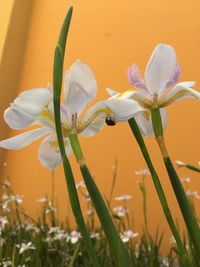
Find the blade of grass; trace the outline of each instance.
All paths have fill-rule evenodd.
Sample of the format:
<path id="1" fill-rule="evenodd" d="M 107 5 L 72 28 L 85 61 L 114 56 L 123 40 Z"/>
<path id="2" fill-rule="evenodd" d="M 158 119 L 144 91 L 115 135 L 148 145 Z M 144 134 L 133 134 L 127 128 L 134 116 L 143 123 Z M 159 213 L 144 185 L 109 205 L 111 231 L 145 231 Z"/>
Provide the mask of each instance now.
<path id="1" fill-rule="evenodd" d="M 191 266 L 190 261 L 185 248 L 178 232 L 175 224 L 169 207 L 167 201 L 164 191 L 161 184 L 158 176 L 153 165 L 149 154 L 143 139 L 142 135 L 138 126 L 134 118 L 131 118 L 128 122 L 132 132 L 135 137 L 138 144 L 145 160 L 151 174 L 152 179 L 157 193 L 165 215 L 166 219 L 178 246 L 179 252 L 185 260 L 184 260 L 187 265 L 184 266 Z"/>

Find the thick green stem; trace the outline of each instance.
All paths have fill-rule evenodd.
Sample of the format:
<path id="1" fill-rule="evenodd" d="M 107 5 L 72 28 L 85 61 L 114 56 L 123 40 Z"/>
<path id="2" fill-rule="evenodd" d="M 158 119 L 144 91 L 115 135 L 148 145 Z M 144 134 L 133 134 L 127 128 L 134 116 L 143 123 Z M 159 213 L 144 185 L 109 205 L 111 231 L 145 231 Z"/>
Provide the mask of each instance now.
<path id="1" fill-rule="evenodd" d="M 200 263 L 200 230 L 196 219 L 194 215 L 190 204 L 189 203 L 187 196 L 178 177 L 170 158 L 165 156 L 163 158 L 173 189 L 180 208 L 191 239 Z"/>
<path id="2" fill-rule="evenodd" d="M 177 200 L 184 219 L 188 232 L 189 233 L 195 250 L 198 257 L 199 262 L 200 260 L 200 230 L 198 224 L 188 200 L 186 194 L 184 190 L 177 174 L 175 170 L 168 154 L 166 146 L 164 140 L 162 128 L 162 122 L 160 113 L 159 109 L 151 110 L 153 128 L 154 128 L 155 137 L 161 151 L 167 172 Z M 157 130 L 160 129 L 159 131 Z"/>
<path id="3" fill-rule="evenodd" d="M 189 259 L 188 258 L 187 253 L 182 241 L 178 232 L 175 224 L 170 210 L 167 201 L 164 191 L 161 184 L 158 176 L 155 170 L 153 165 L 149 154 L 143 139 L 142 135 L 138 126 L 134 118 L 133 118 L 128 121 L 128 122 L 131 129 L 134 135 L 142 153 L 148 167 L 151 174 L 152 179 L 157 193 L 165 215 L 166 219 L 174 237 L 176 241 L 179 251 L 182 255 L 186 255 L 184 257 L 184 262 L 188 264 L 184 266 L 192 266 Z"/>
<path id="4" fill-rule="evenodd" d="M 151 113 L 152 121 L 154 132 L 156 137 L 162 136 L 163 134 L 163 132 L 162 121 L 160 112 L 158 108 L 154 108 L 156 109 L 151 109 Z"/>
<path id="5" fill-rule="evenodd" d="M 65 148 L 62 133 L 62 129 L 60 111 L 60 99 L 62 83 L 63 69 L 63 63 L 65 50 L 66 40 L 68 32 L 72 14 L 72 8 L 70 8 L 67 15 L 62 27 L 57 46 L 55 50 L 54 60 L 53 77 L 53 89 L 54 87 L 53 96 L 54 110 L 56 131 L 57 135 L 58 143 L 63 164 L 65 176 L 66 181 L 71 205 L 73 213 L 82 236 L 84 242 L 92 263 L 94 267 L 100 267 L 100 266 L 97 260 L 93 245 L 92 245 L 86 225 L 83 216 L 80 205 L 79 200 L 71 167 L 65 152 Z"/>
<path id="6" fill-rule="evenodd" d="M 125 247 L 117 231 L 110 214 L 108 210 L 104 200 L 99 190 L 94 181 L 86 164 L 84 160 L 84 158 L 80 159 L 80 153 L 76 154 L 77 150 L 76 148 L 74 152 L 78 162 L 79 162 L 80 168 L 84 181 L 93 203 L 99 219 L 103 228 L 108 241 L 115 260 L 118 267 L 131 267 L 132 265 L 128 251 Z M 81 150 L 80 145 L 77 136 L 74 135 L 73 137 L 70 137 L 70 140 L 72 148 L 75 148 L 79 147 L 78 152 L 80 148 Z M 83 155 L 82 151 L 81 154 Z"/>

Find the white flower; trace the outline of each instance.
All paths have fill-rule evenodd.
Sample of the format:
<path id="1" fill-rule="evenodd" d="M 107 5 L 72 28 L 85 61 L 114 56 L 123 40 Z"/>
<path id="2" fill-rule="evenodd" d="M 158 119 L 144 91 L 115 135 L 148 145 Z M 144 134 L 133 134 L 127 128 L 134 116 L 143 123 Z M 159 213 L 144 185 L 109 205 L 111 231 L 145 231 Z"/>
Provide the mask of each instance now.
<path id="1" fill-rule="evenodd" d="M 131 100 L 127 99 L 121 99 L 111 98 L 99 102 L 94 105 L 83 114 L 82 113 L 88 104 L 95 98 L 97 90 L 97 86 L 95 78 L 92 72 L 88 66 L 77 61 L 72 65 L 70 69 L 66 74 L 64 80 L 64 104 L 61 104 L 61 118 L 62 128 L 66 152 L 69 156 L 71 149 L 68 136 L 75 133 L 80 133 L 86 137 L 93 136 L 101 130 L 104 124 L 105 118 L 110 116 L 115 118 L 116 121 L 122 121 L 128 119 L 132 114 L 136 115 L 143 110 L 137 103 L 133 104 Z M 21 93 L 4 113 L 4 119 L 11 128 L 16 129 L 23 129 L 30 125 L 38 125 L 42 127 L 21 134 L 2 141 L 0 143 L 0 147 L 13 150 L 20 149 L 30 144 L 41 137 L 47 136 L 41 144 L 38 153 L 38 157 L 42 165 L 47 167 L 53 171 L 61 161 L 55 129 L 54 114 L 52 98 L 52 93 L 50 89 L 38 88 L 40 89 L 34 89 Z"/>
<path id="2" fill-rule="evenodd" d="M 19 254 L 21 254 L 28 250 L 32 250 L 37 249 L 33 246 L 32 242 L 24 243 L 24 242 L 19 245 L 16 245 L 16 248 L 17 246 L 20 250 L 19 249 Z"/>
<path id="3" fill-rule="evenodd" d="M 151 175 L 149 171 L 150 170 L 144 169 L 140 169 L 139 171 L 135 171 L 135 173 L 136 175 L 144 177 L 149 176 Z"/>
<path id="4" fill-rule="evenodd" d="M 2 229 L 4 229 L 6 224 L 8 224 L 8 220 L 6 216 L 0 216 L 0 225 Z"/>
<path id="5" fill-rule="evenodd" d="M 185 167 L 187 164 L 179 160 L 176 160 L 175 163 L 177 167 Z"/>
<path id="6" fill-rule="evenodd" d="M 187 184 L 191 182 L 191 178 L 189 177 L 184 177 L 186 178 L 182 178 L 181 181 L 182 183 Z"/>
<path id="7" fill-rule="evenodd" d="M 86 210 L 85 214 L 88 216 L 92 216 L 94 212 L 93 211 L 92 209 L 88 209 L 90 210 Z"/>
<path id="8" fill-rule="evenodd" d="M 6 239 L 1 237 L 0 240 L 0 247 L 3 247 L 6 242 Z M 1 230 L 0 228 L 0 232 L 1 234 Z"/>
<path id="9" fill-rule="evenodd" d="M 126 194 L 119 196 L 115 197 L 115 200 L 120 201 L 126 201 L 132 199 L 132 196 L 127 194 Z"/>
<path id="10" fill-rule="evenodd" d="M 100 234 L 97 232 L 91 232 L 90 234 L 90 238 L 93 239 L 100 239 Z"/>
<path id="11" fill-rule="evenodd" d="M 146 136 L 150 136 L 154 134 L 153 131 L 151 116 L 151 109 L 159 108 L 161 113 L 163 129 L 166 127 L 167 121 L 167 116 L 166 112 L 165 107 L 170 104 L 186 98 L 193 98 L 200 99 L 200 93 L 190 88 L 196 84 L 192 81 L 186 82 L 181 82 L 173 86 L 179 80 L 180 72 L 180 68 L 178 64 L 176 59 L 176 55 L 174 49 L 170 45 L 164 44 L 158 44 L 155 48 L 152 54 L 146 67 L 145 73 L 145 77 L 144 81 L 141 77 L 140 71 L 135 63 L 128 70 L 128 75 L 129 83 L 135 88 L 119 94 L 114 91 L 110 89 L 107 89 L 108 93 L 113 96 L 117 98 L 126 97 L 130 99 L 131 98 L 139 103 L 139 104 L 147 110 L 135 117 L 141 130 Z"/>
<path id="12" fill-rule="evenodd" d="M 47 197 L 43 197 L 38 199 L 37 198 L 37 202 L 44 203 L 48 203 L 49 201 Z"/>
<path id="13" fill-rule="evenodd" d="M 124 231 L 123 233 L 120 233 L 120 236 L 122 240 L 125 244 L 127 242 L 132 238 L 134 238 L 138 236 L 140 234 L 138 233 L 134 233 L 134 232 L 130 230 L 126 230 L 128 231 Z"/>
<path id="14" fill-rule="evenodd" d="M 74 231 L 73 230 L 70 234 L 69 238 L 72 244 L 74 244 L 78 242 L 81 237 L 81 236 L 80 232 Z"/>
<path id="15" fill-rule="evenodd" d="M 172 245 L 176 244 L 176 240 L 175 240 L 174 236 L 171 236 L 169 239 L 169 243 Z"/>
<path id="16" fill-rule="evenodd" d="M 76 183 L 76 189 L 82 188 L 86 188 L 85 184 L 83 180 L 81 180 L 81 181 Z"/>
<path id="17" fill-rule="evenodd" d="M 187 196 L 191 198 L 195 198 L 199 200 L 200 198 L 200 197 L 197 191 L 195 191 L 187 190 L 186 193 Z"/>
<path id="18" fill-rule="evenodd" d="M 2 263 L 2 267 L 11 267 L 12 265 L 12 261 L 10 260 L 3 260 Z"/>
<path id="19" fill-rule="evenodd" d="M 10 187 L 11 185 L 10 181 L 6 179 L 6 180 L 3 181 L 3 186 L 6 187 Z"/>
<path id="20" fill-rule="evenodd" d="M 116 206 L 118 207 L 114 207 L 113 210 L 114 215 L 115 215 L 119 217 L 123 217 L 128 213 L 128 209 L 124 207 L 120 206 Z"/>

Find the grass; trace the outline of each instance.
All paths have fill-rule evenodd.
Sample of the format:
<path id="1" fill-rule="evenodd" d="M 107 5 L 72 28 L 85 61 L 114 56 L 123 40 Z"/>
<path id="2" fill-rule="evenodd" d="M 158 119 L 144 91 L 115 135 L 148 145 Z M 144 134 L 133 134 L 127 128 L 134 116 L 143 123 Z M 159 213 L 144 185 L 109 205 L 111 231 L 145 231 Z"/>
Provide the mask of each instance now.
<path id="1" fill-rule="evenodd" d="M 21 197 L 13 192 L 9 181 L 5 180 L 2 184 L 3 191 L 0 206 L 1 213 L 0 220 L 0 266 L 5 267 L 9 266 L 14 267 L 86 267 L 92 266 L 78 229 L 72 229 L 69 224 L 62 221 L 56 216 L 53 195 L 50 200 L 47 196 L 40 200 L 42 207 L 42 212 L 40 217 L 36 220 L 30 217 L 24 209 Z M 163 233 L 158 230 L 153 238 L 149 232 L 148 226 L 147 205 L 147 191 L 145 183 L 145 177 L 149 175 L 147 171 L 139 173 L 141 177 L 139 184 L 139 188 L 142 194 L 144 222 L 143 232 L 139 234 L 132 231 L 133 227 L 131 215 L 127 208 L 127 201 L 132 197 L 127 195 L 117 196 L 121 204 L 117 207 L 111 207 L 111 203 L 116 180 L 116 165 L 113 174 L 113 183 L 107 203 L 121 237 L 128 248 L 131 256 L 133 267 L 150 267 L 181 266 L 178 255 L 176 253 L 176 245 L 174 242 L 168 254 L 169 255 L 161 255 L 160 249 L 163 238 Z M 93 207 L 83 182 L 76 184 L 83 200 L 87 202 L 87 208 L 88 218 L 87 225 L 99 262 L 102 267 L 115 267 L 113 258 L 110 254 L 108 244 L 100 226 L 97 225 L 94 216 Z M 194 196 L 188 188 L 188 181 L 183 180 L 190 200 L 194 208 Z M 192 247 L 187 239 L 187 235 L 185 235 L 185 245 L 192 255 L 193 251 Z"/>

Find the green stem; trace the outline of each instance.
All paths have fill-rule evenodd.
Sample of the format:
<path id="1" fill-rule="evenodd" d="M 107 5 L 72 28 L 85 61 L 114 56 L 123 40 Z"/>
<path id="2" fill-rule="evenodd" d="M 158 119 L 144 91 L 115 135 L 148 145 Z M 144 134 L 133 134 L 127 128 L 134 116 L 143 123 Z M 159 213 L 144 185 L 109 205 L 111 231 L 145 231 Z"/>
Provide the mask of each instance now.
<path id="1" fill-rule="evenodd" d="M 168 156 L 163 157 L 163 158 L 173 189 L 184 219 L 186 225 L 192 241 L 198 257 L 198 258 L 200 262 L 200 230 L 196 219 L 194 215 L 190 204 L 189 204 L 187 196 L 183 188 L 178 176 L 170 159 L 169 156 Z"/>
<path id="2" fill-rule="evenodd" d="M 86 226 L 84 220 L 80 205 L 78 196 L 73 175 L 72 170 L 70 164 L 66 155 L 62 132 L 61 118 L 60 113 L 60 99 L 62 83 L 63 69 L 63 63 L 65 50 L 66 42 L 67 37 L 70 23 L 73 9 L 71 7 L 68 12 L 62 27 L 59 38 L 57 46 L 55 50 L 54 60 L 53 77 L 53 86 L 54 90 L 53 93 L 53 97 L 55 120 L 56 132 L 61 156 L 63 163 L 64 171 L 71 205 L 74 216 L 82 236 L 84 242 L 92 263 L 94 267 L 100 267 L 99 263 L 98 263 L 94 249 Z"/>
<path id="3" fill-rule="evenodd" d="M 189 164 L 186 164 L 185 167 L 191 170 L 198 172 L 200 172 L 200 168 L 197 167 Z"/>
<path id="4" fill-rule="evenodd" d="M 154 127 L 155 138 L 161 151 L 167 172 L 177 200 L 181 211 L 188 231 L 199 261 L 200 261 L 200 230 L 196 219 L 194 215 L 190 204 L 178 176 L 170 159 L 164 140 L 163 132 L 162 127 L 162 122 L 159 108 L 154 110 L 151 110 L 153 129 Z M 160 129 L 159 131 L 158 133 L 158 129 Z"/>
<path id="5" fill-rule="evenodd" d="M 93 203 L 99 219 L 103 228 L 108 241 L 112 252 L 118 267 L 131 267 L 132 265 L 128 251 L 125 247 L 117 231 L 110 214 L 108 210 L 104 200 L 99 190 L 94 181 L 86 164 L 84 160 L 84 158 L 80 158 L 80 153 L 76 154 L 75 155 L 80 165 L 80 169 L 86 186 L 91 198 Z M 81 148 L 78 140 L 77 135 L 74 135 L 69 137 L 72 148 L 79 148 L 74 150 L 74 153 L 78 152 L 76 151 L 81 151 Z M 82 151 L 81 153 L 83 155 Z"/>
<path id="6" fill-rule="evenodd" d="M 157 193 L 165 215 L 166 219 L 174 237 L 176 241 L 178 249 L 179 249 L 180 253 L 184 255 L 185 259 L 184 261 L 188 263 L 189 264 L 184 266 L 192 266 L 188 258 L 187 253 L 182 241 L 178 232 L 175 224 L 170 210 L 167 201 L 164 191 L 161 184 L 158 176 L 155 170 L 153 165 L 149 154 L 143 139 L 142 135 L 138 126 L 134 118 L 133 118 L 128 121 L 128 122 L 131 129 L 134 135 L 142 153 L 148 167 L 151 174 L 152 179 Z"/>

